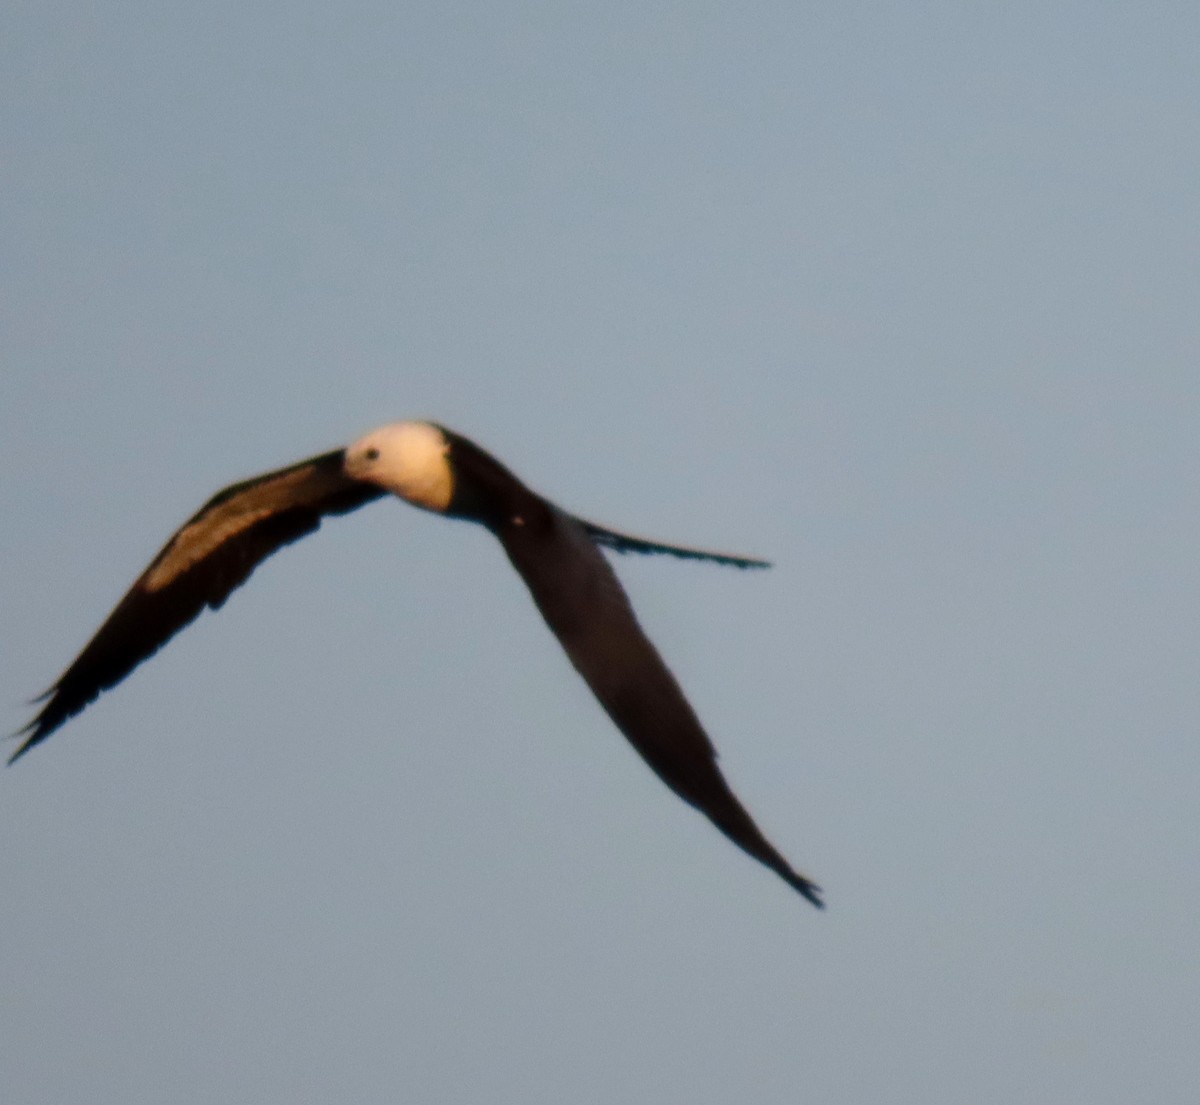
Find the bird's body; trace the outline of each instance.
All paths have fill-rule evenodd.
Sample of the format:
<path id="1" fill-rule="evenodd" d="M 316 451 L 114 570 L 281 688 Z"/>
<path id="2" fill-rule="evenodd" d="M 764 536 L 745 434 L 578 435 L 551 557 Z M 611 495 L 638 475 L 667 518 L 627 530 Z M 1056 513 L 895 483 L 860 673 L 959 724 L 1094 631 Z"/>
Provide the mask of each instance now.
<path id="1" fill-rule="evenodd" d="M 776 872 L 814 905 L 822 906 L 817 886 L 793 869 L 763 835 L 724 780 L 712 744 L 678 684 L 637 621 L 627 596 L 599 546 L 622 552 L 660 553 L 744 567 L 765 567 L 762 561 L 647 541 L 619 533 L 572 516 L 529 489 L 505 467 L 471 441 L 431 423 L 405 422 L 382 427 L 349 446 L 231 486 L 216 495 L 173 535 L 65 673 L 43 697 L 46 704 L 21 734 L 26 737 L 9 762 L 15 761 L 129 673 L 207 607 L 217 608 L 275 550 L 316 530 L 324 516 L 346 513 L 389 493 L 425 509 L 482 524 L 497 537 L 552 632 L 613 721 L 663 781 L 745 851 Z"/>

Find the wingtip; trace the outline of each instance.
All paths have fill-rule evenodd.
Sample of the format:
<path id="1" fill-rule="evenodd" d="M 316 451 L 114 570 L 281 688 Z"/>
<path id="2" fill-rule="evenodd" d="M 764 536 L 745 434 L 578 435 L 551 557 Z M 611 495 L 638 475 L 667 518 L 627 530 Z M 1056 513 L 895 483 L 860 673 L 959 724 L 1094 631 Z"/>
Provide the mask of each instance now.
<path id="1" fill-rule="evenodd" d="M 11 766 L 35 745 L 48 736 L 52 729 L 42 730 L 42 721 L 45 712 L 44 708 L 35 718 L 13 733 L 5 735 L 2 739 L 8 741 L 22 741 L 19 747 L 6 759 L 6 766 Z M 28 707 L 33 708 L 47 702 L 59 690 L 57 683 L 27 702 Z"/>
<path id="2" fill-rule="evenodd" d="M 21 741 L 20 746 L 7 758 L 6 766 L 11 766 L 33 747 L 46 738 L 57 726 L 45 727 L 43 723 L 45 716 L 40 714 L 24 726 L 16 731 L 7 735 L 3 739 L 9 741 Z M 42 700 L 47 696 L 43 695 L 34 702 Z"/>
<path id="3" fill-rule="evenodd" d="M 818 910 L 824 910 L 827 906 L 820 896 L 823 892 L 820 887 L 806 878 L 794 872 L 790 872 L 785 878 L 789 884 Z"/>
<path id="4" fill-rule="evenodd" d="M 15 732 L 7 735 L 3 739 L 10 741 L 22 740 L 20 746 L 6 759 L 6 766 L 11 766 L 37 742 L 33 734 L 34 727 L 32 723 Z"/>

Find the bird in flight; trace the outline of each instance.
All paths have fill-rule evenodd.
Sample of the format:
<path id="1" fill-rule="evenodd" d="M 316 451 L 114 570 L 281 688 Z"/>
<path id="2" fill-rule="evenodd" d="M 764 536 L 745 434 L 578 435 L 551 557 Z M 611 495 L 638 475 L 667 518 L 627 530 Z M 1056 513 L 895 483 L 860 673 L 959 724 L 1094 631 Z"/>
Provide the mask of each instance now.
<path id="1" fill-rule="evenodd" d="M 818 886 L 794 869 L 762 833 L 722 776 L 714 747 L 671 672 L 638 623 L 627 596 L 601 549 L 624 553 L 664 554 L 745 568 L 767 567 L 765 561 L 643 540 L 576 518 L 534 492 L 487 452 L 464 437 L 430 422 L 399 422 L 376 429 L 351 445 L 235 484 L 217 493 L 169 539 L 68 669 L 41 698 L 41 711 L 15 736 L 25 738 L 9 760 L 10 765 L 121 680 L 208 607 L 216 609 L 276 550 L 317 530 L 324 517 L 347 513 L 390 493 L 426 510 L 481 524 L 497 538 L 568 657 L 620 731 L 668 787 L 703 814 L 736 845 L 776 873 L 817 908 L 823 907 Z"/>

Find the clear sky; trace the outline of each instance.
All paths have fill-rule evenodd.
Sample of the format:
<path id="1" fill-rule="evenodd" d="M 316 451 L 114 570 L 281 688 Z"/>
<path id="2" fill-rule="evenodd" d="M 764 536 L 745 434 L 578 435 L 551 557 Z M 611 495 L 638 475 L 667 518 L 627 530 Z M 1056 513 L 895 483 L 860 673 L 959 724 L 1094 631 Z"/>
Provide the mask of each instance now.
<path id="1" fill-rule="evenodd" d="M 5 731 L 70 660 L 168 534 L 219 486 L 338 445 L 380 422 L 430 416 L 476 439 L 565 508 L 636 533 L 772 557 L 769 574 L 637 558 L 617 564 L 641 615 L 711 732 L 732 782 L 782 851 L 826 889 L 821 915 L 666 791 L 631 752 L 570 669 L 489 535 L 390 502 L 373 506 L 270 560 L 247 586 L 0 779 L 0 1072 L 5 1100 L 26 1105 L 386 1102 L 989 1105 L 1193 1105 L 1200 1085 L 1198 538 L 1200 271 L 1200 17 L 1194 4 L 400 3 L 19 3 L 8 13 L 1 49 L 0 426 L 0 697 Z"/>

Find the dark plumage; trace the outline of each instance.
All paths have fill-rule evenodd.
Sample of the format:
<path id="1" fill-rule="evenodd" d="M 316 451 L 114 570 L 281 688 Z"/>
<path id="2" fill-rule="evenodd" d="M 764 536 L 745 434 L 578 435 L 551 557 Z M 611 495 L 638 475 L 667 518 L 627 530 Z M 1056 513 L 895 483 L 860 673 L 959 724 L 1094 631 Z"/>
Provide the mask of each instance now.
<path id="1" fill-rule="evenodd" d="M 680 797 L 706 815 L 729 839 L 772 870 L 816 906 L 823 906 L 816 885 L 793 869 L 765 837 L 729 787 L 718 766 L 716 751 L 671 672 L 639 625 L 627 597 L 600 546 L 619 552 L 659 553 L 746 568 L 767 566 L 764 561 L 653 542 L 622 534 L 572 516 L 529 489 L 506 468 L 469 440 L 428 423 L 397 423 L 373 432 L 346 449 L 330 452 L 232 486 L 216 494 L 164 546 L 73 663 L 40 700 L 46 704 L 19 735 L 25 738 L 8 762 L 14 762 L 128 674 L 208 606 L 217 609 L 271 553 L 317 529 L 325 516 L 346 513 L 391 492 L 420 507 L 482 524 L 497 537 L 552 632 L 612 720 L 659 777 Z"/>
<path id="2" fill-rule="evenodd" d="M 14 762 L 128 674 L 198 616 L 205 606 L 216 609 L 249 577 L 258 564 L 280 548 L 318 529 L 324 515 L 346 513 L 386 494 L 383 489 L 348 478 L 343 471 L 344 450 L 337 450 L 226 488 L 211 499 L 173 535 L 58 681 L 35 701 L 46 703 L 36 717 L 16 735 L 26 738 L 7 762 Z"/>

